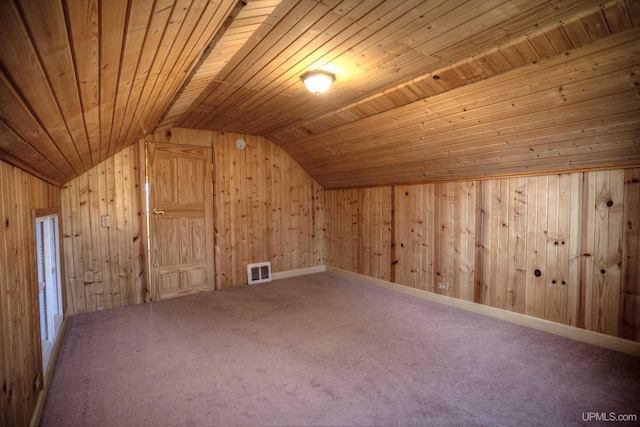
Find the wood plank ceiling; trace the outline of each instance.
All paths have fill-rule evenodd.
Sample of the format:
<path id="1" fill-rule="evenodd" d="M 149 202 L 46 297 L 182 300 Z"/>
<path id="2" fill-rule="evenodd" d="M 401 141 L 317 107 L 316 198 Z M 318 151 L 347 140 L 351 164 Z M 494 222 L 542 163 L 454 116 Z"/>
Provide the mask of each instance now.
<path id="1" fill-rule="evenodd" d="M 172 126 L 265 136 L 285 149 L 325 188 L 382 185 L 640 165 L 639 40 L 640 9 L 638 0 L 613 0 L 605 3 L 591 0 L 210 0 L 61 0 L 57 1 L 1 0 L 0 15 L 0 157 L 60 186 L 149 133 Z M 334 71 L 337 80 L 328 93 L 318 96 L 307 93 L 299 76 L 313 68 Z"/>

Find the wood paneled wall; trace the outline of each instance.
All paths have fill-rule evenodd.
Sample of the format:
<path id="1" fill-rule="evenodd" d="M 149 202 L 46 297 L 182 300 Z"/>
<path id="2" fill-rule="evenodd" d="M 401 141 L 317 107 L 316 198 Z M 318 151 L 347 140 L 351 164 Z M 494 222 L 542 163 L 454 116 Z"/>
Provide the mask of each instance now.
<path id="1" fill-rule="evenodd" d="M 640 219 L 640 169 L 625 169 L 624 184 L 623 245 L 621 295 L 620 306 L 621 314 L 618 335 L 625 338 L 640 341 Z"/>
<path id="2" fill-rule="evenodd" d="M 467 300 L 473 300 L 474 287 L 476 205 L 478 198 L 478 183 L 468 182 L 402 186 L 393 187 L 394 218 L 393 229 L 393 242 L 394 256 L 392 262 L 393 271 L 392 278 L 397 283 L 414 287 Z"/>
<path id="3" fill-rule="evenodd" d="M 60 189 L 43 181 L 0 160 L 0 217 L 2 221 L 0 228 L 0 425 L 6 426 L 21 425 L 28 425 L 35 407 L 39 392 L 43 385 L 43 380 L 38 301 L 38 287 L 35 269 L 35 235 L 32 216 L 32 209 L 56 209 L 60 207 Z"/>
<path id="4" fill-rule="evenodd" d="M 475 301 L 495 307 L 574 326 L 578 325 L 580 274 L 580 225 L 583 212 L 581 201 L 582 178 L 592 174 L 573 174 L 491 180 L 482 182 L 482 210 L 479 217 L 482 222 L 480 257 L 482 263 Z"/>
<path id="5" fill-rule="evenodd" d="M 247 135 L 214 133 L 214 199 L 214 216 L 216 235 L 216 288 L 222 288 L 247 283 L 246 268 L 248 263 L 270 261 L 273 273 L 324 265 L 324 202 L 323 189 L 284 151 L 264 138 Z M 235 142 L 239 137 L 246 140 L 246 148 L 242 150 L 235 149 Z"/>
<path id="6" fill-rule="evenodd" d="M 68 183 L 62 190 L 62 218 L 64 257 L 66 272 L 66 290 L 70 315 L 141 303 L 145 300 L 147 292 L 145 271 L 146 257 L 143 250 L 144 205 L 141 201 L 144 179 L 144 162 L 144 145 L 136 144 L 121 151 Z M 102 226 L 103 217 L 107 217 L 108 226 Z"/>
<path id="7" fill-rule="evenodd" d="M 412 287 L 615 336 L 640 341 L 640 257 L 639 253 L 640 203 L 640 168 L 474 181 L 341 190 L 325 190 L 326 239 L 325 254 L 327 265 Z M 364 243 L 373 241 L 368 236 L 391 236 L 391 240 L 377 239 L 373 248 Z M 388 223 L 378 218 L 390 218 Z"/>
<path id="8" fill-rule="evenodd" d="M 624 171 L 604 171 L 584 175 L 584 211 L 582 257 L 584 324 L 587 329 L 614 335 L 618 335 L 621 312 L 620 303 L 624 295 L 621 294 L 622 284 L 622 268 L 623 245 L 625 228 L 623 224 L 624 202 Z M 635 205 L 634 209 L 639 210 L 640 206 Z M 634 264 L 638 264 L 637 257 Z"/>
<path id="9" fill-rule="evenodd" d="M 214 141 L 214 199 L 216 288 L 247 284 L 246 265 L 253 262 L 271 261 L 274 273 L 324 265 L 324 190 L 279 147 L 260 137 L 175 128 L 148 136 L 148 140 L 186 144 Z M 146 254 L 144 248 L 144 149 L 142 143 L 125 149 L 72 181 L 62 191 L 63 238 L 70 314 L 81 313 L 140 303 L 149 299 L 146 275 Z M 235 141 L 242 136 L 248 144 L 244 150 L 235 149 Z M 101 222 L 104 215 L 109 217 L 110 227 L 102 227 Z"/>
<path id="10" fill-rule="evenodd" d="M 351 271 L 356 271 L 369 276 L 385 280 L 390 280 L 392 267 L 389 261 L 392 251 L 391 242 L 392 206 L 391 187 L 377 187 L 362 189 L 338 190 L 325 192 L 326 248 L 331 248 L 330 252 L 325 250 L 325 263 L 329 265 Z"/>

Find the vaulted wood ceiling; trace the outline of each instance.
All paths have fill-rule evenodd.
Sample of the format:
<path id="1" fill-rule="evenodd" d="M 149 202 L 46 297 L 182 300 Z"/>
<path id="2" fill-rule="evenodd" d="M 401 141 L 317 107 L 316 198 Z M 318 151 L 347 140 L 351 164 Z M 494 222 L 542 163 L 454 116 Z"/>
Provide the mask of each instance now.
<path id="1" fill-rule="evenodd" d="M 280 145 L 326 188 L 418 182 L 640 165 L 640 9 L 638 0 L 613 0 L 605 3 L 587 0 L 134 0 L 0 0 L 0 157 L 57 185 L 64 184 L 150 132 L 171 127 L 183 127 L 263 136 Z M 313 68 L 334 71 L 337 80 L 328 93 L 318 96 L 306 92 L 299 76 Z"/>

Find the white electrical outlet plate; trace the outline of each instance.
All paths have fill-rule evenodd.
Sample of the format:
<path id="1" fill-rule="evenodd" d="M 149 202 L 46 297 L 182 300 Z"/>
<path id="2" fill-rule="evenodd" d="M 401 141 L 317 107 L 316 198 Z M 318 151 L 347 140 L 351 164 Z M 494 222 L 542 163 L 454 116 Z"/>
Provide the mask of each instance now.
<path id="1" fill-rule="evenodd" d="M 110 227 L 110 218 L 108 215 L 104 215 L 102 216 L 101 217 L 101 226 L 106 228 Z"/>

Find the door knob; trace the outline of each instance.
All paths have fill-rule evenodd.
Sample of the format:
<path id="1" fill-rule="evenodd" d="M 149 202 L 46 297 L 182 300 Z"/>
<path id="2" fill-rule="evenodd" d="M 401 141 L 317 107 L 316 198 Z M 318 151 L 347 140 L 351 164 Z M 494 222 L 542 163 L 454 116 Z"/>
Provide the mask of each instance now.
<path id="1" fill-rule="evenodd" d="M 164 215 L 165 213 L 164 211 L 160 210 L 158 210 L 154 208 L 153 211 L 154 214 L 159 215 Z"/>

